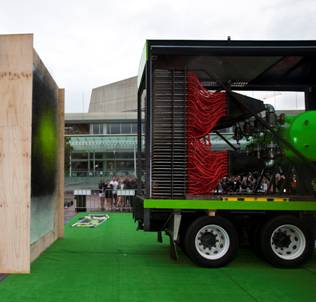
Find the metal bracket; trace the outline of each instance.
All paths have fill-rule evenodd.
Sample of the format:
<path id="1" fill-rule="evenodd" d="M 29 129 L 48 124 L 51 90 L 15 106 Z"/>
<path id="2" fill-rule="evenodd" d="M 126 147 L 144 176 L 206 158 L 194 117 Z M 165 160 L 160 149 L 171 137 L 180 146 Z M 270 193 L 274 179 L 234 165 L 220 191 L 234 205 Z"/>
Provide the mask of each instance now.
<path id="1" fill-rule="evenodd" d="M 161 243 L 163 242 L 162 233 L 163 232 L 159 231 L 157 233 L 157 241 Z"/>
<path id="2" fill-rule="evenodd" d="M 169 237 L 170 241 L 170 254 L 172 259 L 177 260 L 178 258 L 178 254 L 177 247 L 176 243 L 178 239 L 180 226 L 182 217 L 181 212 L 175 212 L 173 215 L 173 217 L 167 227 L 166 232 Z"/>
<path id="3" fill-rule="evenodd" d="M 208 210 L 207 213 L 207 215 L 211 217 L 216 216 L 216 211 L 214 210 Z"/>
<path id="4" fill-rule="evenodd" d="M 175 213 L 173 219 L 173 240 L 176 241 L 178 240 L 179 231 L 180 227 L 181 221 L 182 216 L 181 213 Z"/>
<path id="5" fill-rule="evenodd" d="M 144 230 L 146 231 L 150 231 L 151 213 L 151 209 L 144 209 Z"/>

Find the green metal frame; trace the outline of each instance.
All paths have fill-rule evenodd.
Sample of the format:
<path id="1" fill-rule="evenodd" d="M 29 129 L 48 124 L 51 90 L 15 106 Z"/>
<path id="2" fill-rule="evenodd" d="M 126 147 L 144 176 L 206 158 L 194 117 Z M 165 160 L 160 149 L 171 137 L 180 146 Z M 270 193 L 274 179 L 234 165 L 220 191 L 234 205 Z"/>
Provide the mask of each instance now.
<path id="1" fill-rule="evenodd" d="M 148 60 L 149 53 L 148 46 L 148 42 L 146 39 L 145 45 L 144 45 L 142 54 L 140 64 L 138 70 L 137 84 L 137 88 L 139 89 L 141 81 L 141 79 L 142 79 L 146 64 Z"/>
<path id="2" fill-rule="evenodd" d="M 236 201 L 214 200 L 174 200 L 152 199 L 144 199 L 144 208 L 149 209 L 163 209 L 204 210 L 263 210 L 286 211 L 316 211 L 316 200 L 306 201 Z"/>

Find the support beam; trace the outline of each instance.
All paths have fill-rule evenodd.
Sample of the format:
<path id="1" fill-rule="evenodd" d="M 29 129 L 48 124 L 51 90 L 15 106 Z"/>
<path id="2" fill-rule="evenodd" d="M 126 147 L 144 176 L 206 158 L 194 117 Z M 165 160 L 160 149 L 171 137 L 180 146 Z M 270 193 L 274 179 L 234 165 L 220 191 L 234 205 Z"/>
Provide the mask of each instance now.
<path id="1" fill-rule="evenodd" d="M 316 110 L 316 87 L 310 87 L 305 90 L 305 110 L 308 111 L 312 110 Z"/>

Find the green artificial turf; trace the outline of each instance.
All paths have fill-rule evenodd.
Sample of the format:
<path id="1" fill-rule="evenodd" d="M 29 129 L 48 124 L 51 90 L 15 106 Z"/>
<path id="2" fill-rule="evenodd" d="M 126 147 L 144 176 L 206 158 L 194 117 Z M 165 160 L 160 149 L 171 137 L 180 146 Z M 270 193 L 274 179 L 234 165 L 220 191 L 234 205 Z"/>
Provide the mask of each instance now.
<path id="1" fill-rule="evenodd" d="M 70 224 L 78 220 L 78 216 L 72 219 L 65 229 L 65 238 L 58 241 L 33 263 L 31 275 L 11 275 L 0 283 L 0 302 L 7 302 L 83 302 L 120 301 L 190 301 L 207 302 L 216 301 L 220 302 L 231 301 L 267 301 L 271 302 L 294 301 L 316 301 L 316 256 L 301 269 L 275 269 L 257 258 L 249 250 L 241 249 L 238 258 L 226 267 L 218 269 L 206 269 L 195 266 L 181 253 L 180 260 L 176 262 L 170 259 L 168 240 L 161 244 L 156 241 L 156 234 L 137 231 L 130 214 L 110 214 L 110 219 L 98 227 L 93 229 L 71 228 Z"/>

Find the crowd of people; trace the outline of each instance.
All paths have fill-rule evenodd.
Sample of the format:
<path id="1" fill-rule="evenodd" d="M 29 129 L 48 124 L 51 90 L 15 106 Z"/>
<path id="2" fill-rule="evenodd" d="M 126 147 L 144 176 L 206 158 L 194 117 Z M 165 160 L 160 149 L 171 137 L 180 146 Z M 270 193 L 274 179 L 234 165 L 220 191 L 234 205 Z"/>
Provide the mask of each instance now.
<path id="1" fill-rule="evenodd" d="M 259 173 L 251 173 L 241 175 L 224 177 L 220 182 L 214 193 L 217 194 L 250 194 L 255 193 L 272 194 L 276 193 L 280 194 L 287 193 L 295 193 L 297 185 L 297 181 L 294 173 L 291 177 L 286 177 L 284 173 L 276 173 L 272 178 L 272 175 L 268 175 L 260 177 Z M 118 177 L 116 176 L 111 179 L 102 180 L 99 184 L 99 189 L 100 207 L 102 211 L 126 211 L 131 209 L 131 203 L 133 195 L 117 194 L 124 190 L 135 190 L 137 186 L 136 178 L 132 176 L 122 176 Z M 261 178 L 260 183 L 259 178 Z"/>
<path id="2" fill-rule="evenodd" d="M 249 173 L 245 175 L 241 175 L 225 177 L 221 180 L 215 192 L 216 193 L 226 194 L 233 193 L 239 193 L 243 194 L 248 193 L 255 193 L 255 191 L 259 193 L 264 193 L 268 194 L 277 193 L 295 193 L 297 183 L 295 174 L 289 179 L 282 173 L 275 173 L 274 177 L 270 176 L 269 177 L 265 176 L 261 179 L 260 183 L 258 183 L 260 175 L 255 173 Z"/>
<path id="3" fill-rule="evenodd" d="M 111 211 L 117 210 L 121 211 L 131 209 L 131 199 L 134 197 L 130 195 L 124 195 L 118 194 L 118 190 L 131 190 L 136 189 L 137 184 L 136 183 L 136 178 L 131 176 L 122 176 L 118 177 L 114 176 L 111 180 L 102 180 L 99 184 L 99 193 L 101 209 L 103 212 L 104 210 Z"/>

